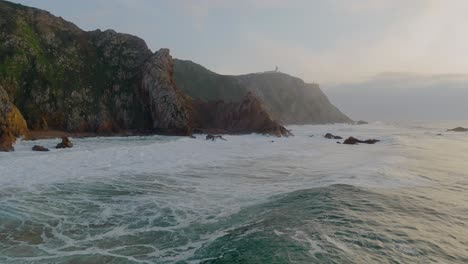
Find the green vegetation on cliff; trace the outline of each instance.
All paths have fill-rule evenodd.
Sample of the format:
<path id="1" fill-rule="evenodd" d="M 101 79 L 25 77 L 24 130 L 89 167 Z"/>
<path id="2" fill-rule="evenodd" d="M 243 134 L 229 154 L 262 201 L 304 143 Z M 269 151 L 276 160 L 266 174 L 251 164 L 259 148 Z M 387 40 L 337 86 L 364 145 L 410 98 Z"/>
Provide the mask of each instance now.
<path id="1" fill-rule="evenodd" d="M 216 74 L 193 62 L 172 59 L 167 48 L 153 53 L 142 39 L 131 35 L 118 33 L 112 30 L 87 32 L 68 22 L 45 11 L 0 0 L 0 88 L 8 99 L 8 107 L 15 110 L 5 120 L 17 123 L 23 119 L 32 130 L 50 129 L 63 130 L 70 132 L 93 132 L 110 134 L 122 130 L 129 130 L 152 133 L 189 134 L 194 130 L 211 131 L 210 129 L 227 133 L 250 133 L 254 132 L 288 136 L 287 130 L 279 124 L 277 120 L 286 123 L 309 123 L 348 122 L 348 118 L 331 105 L 318 86 L 306 84 L 301 80 L 281 73 L 252 74 L 240 76 L 228 76 Z M 206 116 L 213 116 L 213 120 L 208 120 Z"/>
<path id="2" fill-rule="evenodd" d="M 349 118 L 338 110 L 328 99 L 317 84 L 310 84 L 306 83 L 300 79 L 280 72 L 270 72 L 258 73 L 236 76 L 220 75 L 209 70 L 200 65 L 190 61 L 180 60 L 175 60 L 175 78 L 177 83 L 183 91 L 194 98 L 206 100 L 212 100 L 239 101 L 249 92 L 251 92 L 261 99 L 264 105 L 274 117 L 276 119 L 286 124 L 318 124 L 329 123 L 352 122 Z"/>
<path id="3" fill-rule="evenodd" d="M 74 25 L 45 11 L 3 1 L 0 2 L 0 84 L 8 93 L 13 102 L 23 113 L 30 128 L 36 129 L 51 128 L 75 131 L 96 131 L 103 129 L 126 128 L 147 128 L 149 123 L 144 110 L 135 95 L 138 85 L 136 81 L 140 66 L 151 54 L 144 41 L 136 37 L 109 31 L 84 32 Z"/>

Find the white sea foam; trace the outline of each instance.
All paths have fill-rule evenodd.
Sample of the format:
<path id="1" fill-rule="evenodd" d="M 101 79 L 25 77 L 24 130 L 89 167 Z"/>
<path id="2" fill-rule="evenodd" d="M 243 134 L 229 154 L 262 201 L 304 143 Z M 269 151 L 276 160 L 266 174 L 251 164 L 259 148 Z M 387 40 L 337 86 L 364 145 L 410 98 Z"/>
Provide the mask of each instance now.
<path id="1" fill-rule="evenodd" d="M 418 164 L 421 159 L 430 159 L 434 167 L 451 166 L 449 178 L 453 181 L 462 181 L 467 165 L 461 161 L 467 157 L 460 154 L 460 148 L 467 150 L 466 136 L 450 132 L 443 137 L 436 137 L 441 128 L 412 127 L 408 128 L 378 123 L 360 126 L 344 125 L 312 126 L 292 126 L 293 138 L 278 138 L 259 135 L 225 136 L 227 141 L 206 141 L 201 134 L 197 139 L 156 136 L 142 137 L 73 139 L 75 148 L 57 150 L 52 148 L 59 140 L 21 141 L 16 146 L 16 153 L 0 153 L 0 205 L 9 219 L 27 220 L 50 229 L 54 237 L 53 241 L 43 233 L 41 238 L 56 246 L 43 245 L 40 249 L 52 255 L 67 255 L 87 253 L 98 253 L 111 256 L 120 247 L 79 249 L 86 244 L 124 236 L 137 236 L 150 232 L 164 232 L 175 233 L 195 223 L 203 224 L 214 223 L 238 212 L 247 206 L 263 202 L 273 195 L 304 189 L 327 186 L 334 184 L 346 184 L 367 188 L 397 188 L 411 186 L 423 186 L 432 184 Z M 352 146 L 336 144 L 335 140 L 329 140 L 322 137 L 328 132 L 345 137 L 352 136 L 365 139 L 374 138 L 382 140 L 379 144 Z M 202 239 L 180 246 L 184 252 L 193 252 L 207 241 L 211 241 L 223 235 L 226 230 L 218 230 Z M 32 152 L 31 147 L 37 144 L 51 148 L 50 152 Z M 294 239 L 301 239 L 310 244 L 314 253 L 317 249 L 312 240 L 300 234 Z M 175 254 L 170 250 L 161 251 L 155 245 L 153 255 Z M 88 226 L 102 226 L 102 230 L 97 233 L 87 233 Z M 437 163 L 437 156 L 446 157 L 445 163 Z M 440 149 L 454 150 L 455 155 Z M 82 235 L 70 231 L 84 230 Z M 76 246 L 77 250 L 62 250 Z"/>

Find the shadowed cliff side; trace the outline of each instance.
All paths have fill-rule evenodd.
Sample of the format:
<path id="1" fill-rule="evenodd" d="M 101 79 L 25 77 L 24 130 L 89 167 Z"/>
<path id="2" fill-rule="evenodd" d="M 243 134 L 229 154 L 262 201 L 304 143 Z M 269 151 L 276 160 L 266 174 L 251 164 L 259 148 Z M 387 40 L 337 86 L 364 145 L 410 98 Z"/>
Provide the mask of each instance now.
<path id="1" fill-rule="evenodd" d="M 293 136 L 288 130 L 273 119 L 263 106 L 258 98 L 249 92 L 240 102 L 226 102 L 221 100 L 211 101 L 195 100 L 195 108 L 198 112 L 195 116 L 198 130 L 202 132 L 215 133 L 220 133 L 243 134 L 253 132 L 272 135 L 280 137 L 283 136 Z"/>
<path id="2" fill-rule="evenodd" d="M 186 93 L 194 98 L 205 100 L 219 100 L 239 102 L 249 92 L 254 93 L 261 101 L 273 118 L 285 124 L 313 124 L 336 123 L 348 123 L 353 121 L 332 104 L 317 84 L 309 84 L 298 78 L 279 72 L 273 72 L 257 73 L 237 76 L 221 75 L 215 73 L 191 61 L 179 60 L 175 60 L 175 78 L 177 83 Z"/>

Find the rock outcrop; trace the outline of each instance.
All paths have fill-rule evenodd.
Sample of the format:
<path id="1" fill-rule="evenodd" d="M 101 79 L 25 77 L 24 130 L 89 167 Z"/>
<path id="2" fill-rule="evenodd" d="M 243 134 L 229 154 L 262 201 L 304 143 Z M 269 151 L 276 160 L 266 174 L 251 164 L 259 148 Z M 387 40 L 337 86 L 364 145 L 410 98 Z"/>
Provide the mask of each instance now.
<path id="1" fill-rule="evenodd" d="M 42 152 L 46 152 L 50 151 L 49 149 L 39 145 L 35 145 L 32 147 L 32 151 Z"/>
<path id="2" fill-rule="evenodd" d="M 262 105 L 260 100 L 252 93 L 248 93 L 240 102 L 210 101 L 195 101 L 195 109 L 196 131 L 219 133 L 242 134 L 251 133 L 267 134 L 277 136 L 292 136 L 291 132 L 274 120 Z"/>
<path id="3" fill-rule="evenodd" d="M 56 149 L 68 148 L 72 148 L 73 147 L 73 143 L 71 141 L 68 137 L 63 137 L 61 142 L 56 145 Z"/>
<path id="4" fill-rule="evenodd" d="M 330 139 L 342 139 L 342 137 L 340 136 L 336 136 L 330 133 L 326 133 L 328 134 L 324 135 L 325 138 Z"/>
<path id="5" fill-rule="evenodd" d="M 374 144 L 380 141 L 380 140 L 375 139 L 371 139 L 365 140 L 363 141 L 353 137 L 349 137 L 349 138 L 345 140 L 342 144 L 355 145 L 359 143 L 370 144 Z"/>
<path id="6" fill-rule="evenodd" d="M 468 132 L 468 128 L 460 127 L 455 127 L 457 128 L 449 129 L 446 131 L 457 132 Z"/>
<path id="7" fill-rule="evenodd" d="M 207 140 L 216 141 L 216 139 L 220 139 L 226 141 L 227 141 L 226 139 L 221 136 L 223 135 L 216 135 L 208 134 L 205 139 Z"/>
<path id="8" fill-rule="evenodd" d="M 8 95 L 0 84 L 0 151 L 14 151 L 14 143 L 16 142 L 16 138 L 22 136 L 28 136 L 29 133 L 26 122 L 20 112 L 17 108 L 10 100 Z"/>
<path id="9" fill-rule="evenodd" d="M 191 135 L 191 122 L 190 117 L 191 103 L 191 99 L 181 92 L 176 85 L 173 76 L 173 61 L 168 49 L 161 49 L 152 56 L 145 64 L 143 68 L 141 89 L 143 94 L 142 98 L 148 106 L 152 119 L 152 129 L 159 130 L 174 134 Z"/>
<path id="10" fill-rule="evenodd" d="M 195 99 L 206 100 L 220 100 L 228 102 L 240 102 L 246 94 L 250 92 L 256 95 L 273 118 L 284 124 L 314 124 L 337 123 L 352 123 L 352 120 L 337 109 L 328 99 L 317 84 L 309 84 L 298 78 L 279 72 L 269 72 L 250 74 L 238 76 L 219 75 L 191 61 L 175 60 L 175 80 L 182 90 Z"/>

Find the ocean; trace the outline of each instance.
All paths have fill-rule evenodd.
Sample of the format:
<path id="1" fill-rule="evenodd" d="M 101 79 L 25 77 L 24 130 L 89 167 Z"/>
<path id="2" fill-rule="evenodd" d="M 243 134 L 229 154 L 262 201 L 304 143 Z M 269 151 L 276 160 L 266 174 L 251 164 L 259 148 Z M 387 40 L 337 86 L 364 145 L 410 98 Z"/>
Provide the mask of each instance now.
<path id="1" fill-rule="evenodd" d="M 294 138 L 278 138 L 259 135 L 225 136 L 227 141 L 207 141 L 199 134 L 196 139 L 162 136 L 96 138 L 72 139 L 75 145 L 72 149 L 53 149 L 58 140 L 21 141 L 16 146 L 16 153 L 0 153 L 0 263 L 10 264 L 35 263 L 303 263 L 468 263 L 468 133 L 445 132 L 446 128 L 467 125 L 468 121 L 460 122 L 418 122 L 402 124 L 378 122 L 363 126 L 344 125 L 291 126 Z M 344 137 L 353 136 L 363 139 L 374 138 L 382 140 L 374 145 L 341 145 L 322 136 L 328 132 Z M 36 143 L 52 149 L 47 153 L 32 152 L 31 148 Z"/>

